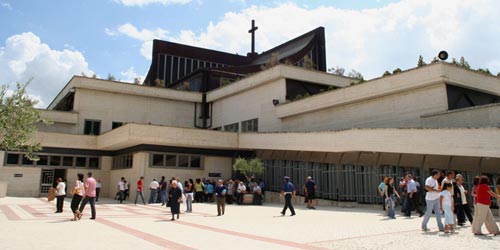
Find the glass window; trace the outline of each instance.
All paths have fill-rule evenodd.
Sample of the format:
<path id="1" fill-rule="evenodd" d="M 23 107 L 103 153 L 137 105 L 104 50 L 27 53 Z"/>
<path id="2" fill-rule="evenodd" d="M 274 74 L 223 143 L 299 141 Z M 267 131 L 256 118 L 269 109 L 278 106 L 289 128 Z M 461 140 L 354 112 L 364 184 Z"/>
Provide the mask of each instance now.
<path id="1" fill-rule="evenodd" d="M 53 166 L 60 166 L 61 164 L 61 156 L 50 156 L 50 165 Z"/>
<path id="2" fill-rule="evenodd" d="M 100 120 L 85 120 L 84 127 L 84 134 L 87 135 L 99 135 L 100 133 Z"/>
<path id="3" fill-rule="evenodd" d="M 233 132 L 238 132 L 239 130 L 239 123 L 235 123 L 231 124 L 224 126 L 224 131 Z"/>
<path id="4" fill-rule="evenodd" d="M 179 79 L 185 76 L 185 63 L 186 59 L 184 58 L 179 58 Z"/>
<path id="5" fill-rule="evenodd" d="M 169 167 L 173 167 L 177 166 L 177 156 L 175 155 L 167 154 L 166 157 L 166 162 L 165 166 Z"/>
<path id="6" fill-rule="evenodd" d="M 48 158 L 50 158 L 46 155 L 40 155 L 38 156 L 39 160 L 37 161 L 37 165 L 40 166 L 47 166 L 48 164 Z"/>
<path id="7" fill-rule="evenodd" d="M 123 122 L 118 122 L 114 121 L 113 123 L 112 121 L 112 129 L 118 128 L 119 127 L 123 125 Z"/>
<path id="8" fill-rule="evenodd" d="M 95 169 L 99 168 L 99 158 L 97 157 L 89 157 L 89 168 Z"/>
<path id="9" fill-rule="evenodd" d="M 8 155 L 7 153 L 7 164 L 18 165 L 19 163 L 19 156 L 21 155 L 17 154 L 13 154 L 9 153 Z"/>
<path id="10" fill-rule="evenodd" d="M 64 156 L 63 159 L 63 166 L 69 167 L 73 166 L 73 159 L 75 158 L 68 156 Z"/>
<path id="11" fill-rule="evenodd" d="M 153 154 L 153 161 L 152 165 L 155 166 L 163 166 L 164 164 L 164 155 L 162 154 Z"/>
<path id="12" fill-rule="evenodd" d="M 22 165 L 29 165 L 29 166 L 33 165 L 34 162 L 26 157 L 26 155 L 22 155 L 21 158 L 22 156 Z"/>
<path id="13" fill-rule="evenodd" d="M 252 120 L 243 121 L 242 124 L 242 132 L 258 132 L 258 119 L 250 119 Z"/>
<path id="14" fill-rule="evenodd" d="M 167 58 L 165 72 L 166 70 L 165 79 L 165 84 L 167 85 L 172 83 L 172 56 L 168 55 Z"/>
<path id="15" fill-rule="evenodd" d="M 188 167 L 189 161 L 189 157 L 186 155 L 179 155 L 179 162 L 178 166 L 181 167 Z"/>
<path id="16" fill-rule="evenodd" d="M 76 157 L 76 167 L 86 167 L 86 163 L 87 159 L 86 157 Z"/>
<path id="17" fill-rule="evenodd" d="M 201 166 L 201 157 L 199 156 L 190 156 L 190 167 L 195 168 L 200 168 Z"/>

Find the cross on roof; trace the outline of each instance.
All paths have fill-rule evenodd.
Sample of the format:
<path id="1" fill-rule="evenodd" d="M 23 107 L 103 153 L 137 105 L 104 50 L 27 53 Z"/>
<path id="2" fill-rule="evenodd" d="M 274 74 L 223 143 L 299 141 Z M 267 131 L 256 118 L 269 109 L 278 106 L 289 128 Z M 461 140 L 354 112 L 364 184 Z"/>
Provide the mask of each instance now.
<path id="1" fill-rule="evenodd" d="M 251 53 L 254 54 L 255 52 L 255 32 L 258 28 L 259 27 L 255 26 L 255 20 L 252 20 L 252 26 L 250 30 L 248 32 L 252 34 L 251 49 Z"/>

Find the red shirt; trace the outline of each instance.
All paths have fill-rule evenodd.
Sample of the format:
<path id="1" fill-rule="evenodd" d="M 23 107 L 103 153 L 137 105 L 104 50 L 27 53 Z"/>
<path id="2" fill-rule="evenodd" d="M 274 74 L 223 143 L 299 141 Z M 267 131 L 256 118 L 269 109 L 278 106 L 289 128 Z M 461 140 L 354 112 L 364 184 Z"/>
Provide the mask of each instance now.
<path id="1" fill-rule="evenodd" d="M 478 204 L 479 203 L 485 205 L 491 205 L 491 201 L 490 194 L 487 192 L 491 190 L 487 184 L 480 184 L 477 189 L 477 196 L 476 200 Z"/>
<path id="2" fill-rule="evenodd" d="M 137 185 L 137 190 L 139 191 L 143 191 L 143 181 L 142 180 L 138 180 Z"/>

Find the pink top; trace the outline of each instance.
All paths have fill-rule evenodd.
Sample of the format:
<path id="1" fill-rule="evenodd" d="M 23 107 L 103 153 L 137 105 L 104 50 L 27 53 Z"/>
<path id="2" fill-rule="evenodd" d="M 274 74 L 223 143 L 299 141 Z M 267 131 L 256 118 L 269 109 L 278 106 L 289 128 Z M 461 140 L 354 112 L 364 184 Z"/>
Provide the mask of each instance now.
<path id="1" fill-rule="evenodd" d="M 89 197 L 96 197 L 96 182 L 94 178 L 92 177 L 90 177 L 85 180 L 85 195 Z"/>

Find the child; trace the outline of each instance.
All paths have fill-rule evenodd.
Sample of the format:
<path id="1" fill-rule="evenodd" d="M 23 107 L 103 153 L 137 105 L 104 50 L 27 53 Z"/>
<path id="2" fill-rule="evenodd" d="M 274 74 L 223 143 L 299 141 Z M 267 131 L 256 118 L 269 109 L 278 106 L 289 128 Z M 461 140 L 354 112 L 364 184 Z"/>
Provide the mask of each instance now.
<path id="1" fill-rule="evenodd" d="M 453 185 L 450 183 L 444 183 L 443 187 L 443 191 L 440 194 L 440 211 L 443 212 L 444 210 L 445 223 L 444 233 L 454 233 L 454 216 L 453 212 L 454 210 L 453 191 Z"/>

